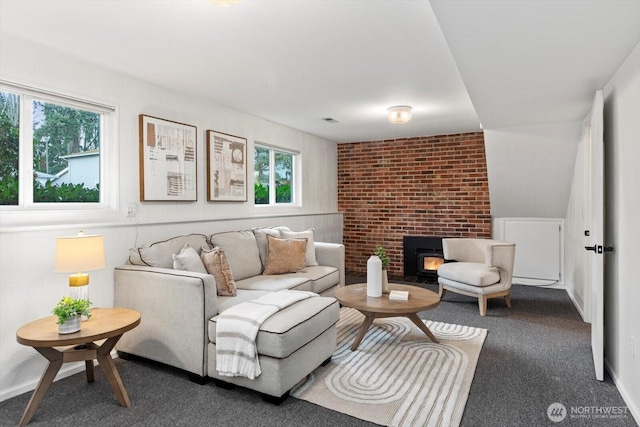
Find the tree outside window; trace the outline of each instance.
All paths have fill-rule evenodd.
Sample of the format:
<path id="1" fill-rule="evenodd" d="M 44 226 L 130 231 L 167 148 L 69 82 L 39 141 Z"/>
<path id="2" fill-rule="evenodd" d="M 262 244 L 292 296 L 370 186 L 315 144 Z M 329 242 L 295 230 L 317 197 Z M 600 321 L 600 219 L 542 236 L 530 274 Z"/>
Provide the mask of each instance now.
<path id="1" fill-rule="evenodd" d="M 256 205 L 290 204 L 294 202 L 294 158 L 296 154 L 279 150 L 272 148 L 256 145 L 254 151 L 254 201 Z M 275 188 L 275 194 L 270 190 Z"/>
<path id="2" fill-rule="evenodd" d="M 63 105 L 38 99 L 27 93 L 13 93 L 0 90 L 0 205 L 14 205 L 36 203 L 100 203 L 100 150 L 103 113 Z M 27 135 L 20 135 L 20 123 L 25 119 L 31 130 Z M 32 153 L 32 158 L 24 160 L 21 165 L 19 153 L 27 147 L 26 153 Z M 25 199 L 21 202 L 21 193 Z"/>
<path id="3" fill-rule="evenodd" d="M 17 205 L 19 200 L 18 186 L 19 176 L 19 122 L 20 100 L 18 95 L 0 91 L 0 204 L 5 205 Z"/>

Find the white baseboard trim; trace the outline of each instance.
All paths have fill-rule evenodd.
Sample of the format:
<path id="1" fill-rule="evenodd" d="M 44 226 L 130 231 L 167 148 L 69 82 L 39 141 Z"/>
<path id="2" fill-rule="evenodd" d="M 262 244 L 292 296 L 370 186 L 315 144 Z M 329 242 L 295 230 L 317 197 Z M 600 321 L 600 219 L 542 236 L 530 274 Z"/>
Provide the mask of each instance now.
<path id="1" fill-rule="evenodd" d="M 567 287 L 566 291 L 574 306 L 580 315 L 582 320 L 586 323 L 591 323 L 587 321 L 585 319 L 585 314 L 582 308 L 575 297 L 574 293 L 571 288 Z"/>
<path id="2" fill-rule="evenodd" d="M 0 396 L 0 402 L 22 394 L 34 390 L 41 379 L 37 378 L 36 380 L 27 382 L 16 386 L 2 392 Z M 54 382 L 84 371 L 85 367 L 84 362 L 76 362 L 63 365 L 54 380 Z"/>
<path id="3" fill-rule="evenodd" d="M 13 397 L 35 390 L 36 387 L 40 380 L 40 377 L 38 379 L 21 384 L 3 391 L 0 395 L 0 402 L 2 402 Z M 85 371 L 85 362 L 74 362 L 64 364 L 56 376 L 54 382 Z M 111 355 L 114 359 L 118 357 L 116 350 L 112 350 Z M 94 366 L 97 365 L 97 360 L 94 360 Z"/>
<path id="4" fill-rule="evenodd" d="M 623 381 L 619 377 L 616 371 L 612 367 L 607 358 L 605 356 L 605 364 L 616 386 L 636 423 L 640 425 L 640 408 L 632 401 L 626 388 Z"/>
<path id="5" fill-rule="evenodd" d="M 513 277 L 513 285 L 520 285 L 535 286 L 542 287 L 550 289 L 560 289 L 565 290 L 566 288 L 564 282 L 560 281 L 555 284 L 553 280 L 541 279 L 525 278 L 519 277 Z"/>

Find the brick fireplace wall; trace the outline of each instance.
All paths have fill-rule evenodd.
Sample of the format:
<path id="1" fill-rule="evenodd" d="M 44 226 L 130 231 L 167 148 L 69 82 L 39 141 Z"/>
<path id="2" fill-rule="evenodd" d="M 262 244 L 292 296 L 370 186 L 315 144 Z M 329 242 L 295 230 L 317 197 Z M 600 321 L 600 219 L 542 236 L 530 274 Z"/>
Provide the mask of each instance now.
<path id="1" fill-rule="evenodd" d="M 350 272 L 366 273 L 366 263 L 376 244 L 382 244 L 391 258 L 389 275 L 403 276 L 402 239 L 404 235 L 416 235 L 454 237 L 491 237 L 491 223 L 489 193 L 483 132 L 468 133 L 367 142 L 338 144 L 338 208 L 344 215 L 343 241 L 346 247 L 346 269 Z"/>

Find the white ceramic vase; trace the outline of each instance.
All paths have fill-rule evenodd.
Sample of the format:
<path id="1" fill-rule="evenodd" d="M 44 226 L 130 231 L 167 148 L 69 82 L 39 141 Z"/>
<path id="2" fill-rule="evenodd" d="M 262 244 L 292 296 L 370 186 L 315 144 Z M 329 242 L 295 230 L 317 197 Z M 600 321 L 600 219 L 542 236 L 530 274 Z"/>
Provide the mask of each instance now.
<path id="1" fill-rule="evenodd" d="M 367 297 L 381 297 L 382 293 L 382 265 L 381 261 L 378 256 L 373 255 L 369 259 L 367 263 Z"/>
<path id="2" fill-rule="evenodd" d="M 58 324 L 59 334 L 68 334 L 78 332 L 81 328 L 81 316 L 74 316 L 70 318 L 63 324 Z"/>

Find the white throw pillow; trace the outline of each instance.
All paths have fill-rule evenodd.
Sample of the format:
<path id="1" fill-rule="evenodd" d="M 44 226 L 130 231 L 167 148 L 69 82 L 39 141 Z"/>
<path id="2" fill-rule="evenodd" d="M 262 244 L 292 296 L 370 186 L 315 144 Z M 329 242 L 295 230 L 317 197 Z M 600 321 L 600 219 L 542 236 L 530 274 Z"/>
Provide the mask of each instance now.
<path id="1" fill-rule="evenodd" d="M 191 271 L 196 272 L 207 274 L 208 273 L 202 261 L 200 256 L 196 250 L 187 244 L 185 244 L 179 254 L 175 254 L 172 256 L 173 260 L 173 268 L 177 270 Z"/>

